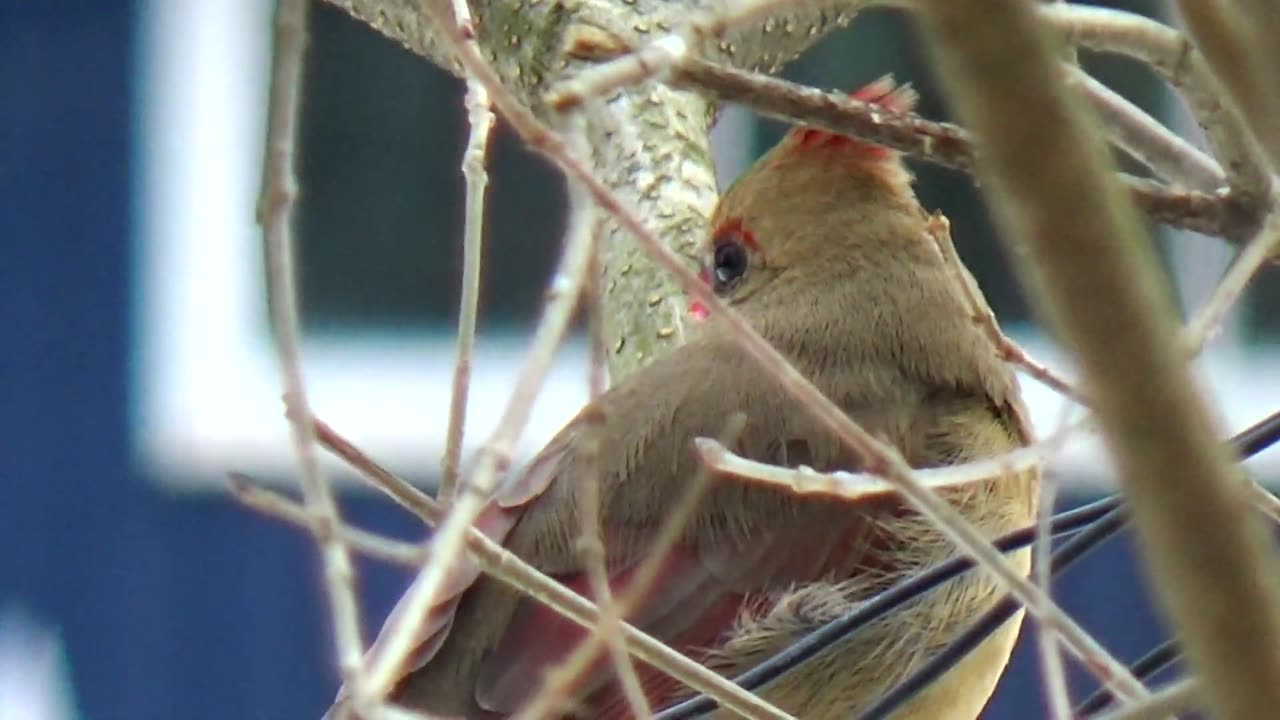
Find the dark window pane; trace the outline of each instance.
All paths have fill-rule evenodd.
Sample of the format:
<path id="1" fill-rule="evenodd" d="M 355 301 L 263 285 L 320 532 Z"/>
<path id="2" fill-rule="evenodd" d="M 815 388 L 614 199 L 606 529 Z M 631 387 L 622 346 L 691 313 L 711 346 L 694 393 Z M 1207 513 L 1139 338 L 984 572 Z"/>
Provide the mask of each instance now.
<path id="1" fill-rule="evenodd" d="M 461 83 L 333 8 L 318 3 L 312 17 L 312 40 L 307 62 L 300 170 L 302 194 L 298 223 L 305 325 L 310 329 L 447 326 L 455 322 L 462 256 L 461 242 L 464 189 L 459 164 L 466 139 Z M 482 320 L 486 326 L 523 324 L 535 314 L 558 246 L 563 220 L 563 185 L 556 172 L 522 149 L 514 135 L 499 124 L 490 156 L 490 178 Z"/>

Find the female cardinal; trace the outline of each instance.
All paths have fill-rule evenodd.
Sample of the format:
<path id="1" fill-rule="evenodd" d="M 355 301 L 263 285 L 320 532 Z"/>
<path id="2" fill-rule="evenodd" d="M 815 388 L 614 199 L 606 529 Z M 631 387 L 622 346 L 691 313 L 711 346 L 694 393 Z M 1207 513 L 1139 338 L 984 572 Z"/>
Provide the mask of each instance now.
<path id="1" fill-rule="evenodd" d="M 972 316 L 959 275 L 938 250 L 899 156 L 886 149 L 812 129 L 796 128 L 725 193 L 713 217 L 704 273 L 716 292 L 859 424 L 893 444 L 914 467 L 938 466 L 999 454 L 1031 440 L 1016 381 Z M 691 440 L 720 435 L 729 416 L 741 412 L 747 419 L 733 449 L 748 458 L 786 466 L 807 465 L 819 470 L 857 469 L 858 459 L 738 349 L 729 330 L 712 315 L 693 340 L 632 374 L 582 410 L 529 465 L 498 488 L 477 525 L 513 552 L 582 595 L 590 597 L 578 541 L 581 483 L 598 481 L 606 567 L 615 595 L 624 591 L 658 530 L 699 468 Z M 894 497 L 858 505 L 716 477 L 653 585 L 626 620 L 724 674 L 738 674 L 907 575 L 956 553 L 931 525 Z M 491 579 L 480 577 L 434 607 L 419 651 L 394 690 L 394 701 L 439 717 L 500 718 L 516 713 L 539 689 L 545 675 L 586 637 L 577 626 Z M 764 687 L 762 696 L 801 719 L 850 718 L 946 644 L 995 601 L 996 585 L 982 573 L 971 573 L 928 594 Z M 981 710 L 1007 660 L 1019 625 L 1015 619 L 900 712 L 903 718 L 973 718 Z M 991 537 L 1027 524 L 1034 515 L 1037 477 L 1031 472 L 949 491 L 946 497 Z M 623 718 L 631 715 L 607 660 L 599 659 L 576 687 L 568 718 Z M 895 112 L 912 108 L 915 94 L 885 78 L 853 94 Z M 656 708 L 688 696 L 688 688 L 641 664 L 643 689 Z"/>

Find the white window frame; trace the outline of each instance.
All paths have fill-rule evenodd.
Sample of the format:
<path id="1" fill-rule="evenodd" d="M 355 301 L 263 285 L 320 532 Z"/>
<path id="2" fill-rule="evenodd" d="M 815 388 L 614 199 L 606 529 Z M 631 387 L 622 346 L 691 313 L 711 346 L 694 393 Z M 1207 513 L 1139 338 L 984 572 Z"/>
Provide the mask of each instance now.
<path id="1" fill-rule="evenodd" d="M 142 47 L 137 146 L 141 155 L 135 244 L 137 273 L 131 393 L 134 447 L 138 461 L 150 477 L 167 486 L 185 490 L 221 489 L 225 471 L 236 469 L 269 481 L 289 481 L 296 469 L 281 400 L 281 379 L 267 330 L 260 236 L 252 215 L 259 181 L 269 53 L 270 3 L 251 1 L 151 0 L 141 5 Z M 421 481 L 434 478 L 443 449 L 454 354 L 452 327 L 435 334 L 309 337 L 304 344 L 305 374 L 315 412 L 391 467 Z M 1198 367 L 1226 415 L 1226 427 L 1236 429 L 1280 405 L 1280 355 L 1274 347 L 1244 346 L 1230 329 Z M 467 453 L 492 431 L 514 381 L 528 337 L 515 334 L 479 338 L 467 429 Z M 576 412 L 586 398 L 586 348 L 576 337 L 560 352 L 517 450 L 518 458 L 527 458 Z M 1176 273 L 1203 297 L 1228 256 L 1216 241 L 1181 236 L 1175 256 Z M 717 163 L 722 172 L 735 175 L 747 162 L 754 122 L 748 112 L 730 108 L 717 129 Z M 1072 482 L 1109 482 L 1110 471 L 1096 439 L 1071 441 L 1056 467 Z M 1063 401 L 1039 383 L 1023 381 L 1033 420 L 1041 434 L 1058 426 Z M 1014 334 L 1046 362 L 1062 368 L 1062 355 L 1035 330 L 1014 330 Z M 1272 452 L 1252 464 L 1272 479 L 1280 474 L 1280 453 Z M 325 465 L 341 481 L 353 478 L 334 460 Z"/>

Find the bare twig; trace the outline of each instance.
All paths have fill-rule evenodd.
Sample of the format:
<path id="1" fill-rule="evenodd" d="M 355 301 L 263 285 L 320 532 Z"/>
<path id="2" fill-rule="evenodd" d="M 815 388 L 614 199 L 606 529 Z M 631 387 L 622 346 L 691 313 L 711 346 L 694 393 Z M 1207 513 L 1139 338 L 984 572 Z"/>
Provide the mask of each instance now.
<path id="1" fill-rule="evenodd" d="M 1085 383 L 1129 493 L 1136 528 L 1159 591 L 1183 635 L 1189 656 L 1203 679 L 1208 706 L 1224 718 L 1267 718 L 1280 703 L 1280 591 L 1273 554 L 1249 504 L 1244 484 L 1237 482 L 1177 347 L 1173 314 L 1162 296 L 1151 248 L 1122 201 L 1097 134 L 1057 80 L 1058 69 L 1036 19 L 1053 13 L 1079 21 L 1060 4 L 1031 6 L 1016 0 L 951 0 L 923 3 L 938 56 L 937 67 L 959 113 L 979 137 L 987 138 L 978 166 L 1005 241 L 1019 250 L 1013 252 L 1068 345 L 1076 349 Z M 1254 166 L 1247 162 L 1228 171 L 1228 177 Z M 1021 143 L 999 142 L 999 138 L 1021 138 Z"/>
<path id="2" fill-rule="evenodd" d="M 322 557 L 339 669 L 344 678 L 350 678 L 358 666 L 363 649 L 350 558 L 342 539 L 335 532 L 341 520 L 330 487 L 317 462 L 301 360 L 298 303 L 293 255 L 295 251 L 292 224 L 297 188 L 294 167 L 309 0 L 280 0 L 276 8 L 274 47 L 268 115 L 268 134 L 258 215 L 263 228 L 268 271 L 269 306 L 285 392 L 285 400 L 294 449 L 301 469 L 300 480 L 310 519 L 309 526 Z"/>
<path id="3" fill-rule="evenodd" d="M 1054 720 L 1071 720 L 1071 704 L 1066 685 L 1065 669 L 1054 629 L 1047 624 L 1041 623 L 1037 625 L 1038 648 L 1041 661 L 1041 675 L 1044 680 L 1045 692 L 1048 702 L 1049 716 Z M 1051 554 L 1052 544 L 1051 519 L 1057 484 L 1051 478 L 1042 480 L 1035 539 L 1033 546 L 1033 566 L 1037 583 L 1045 594 L 1051 596 L 1052 580 Z"/>
<path id="4" fill-rule="evenodd" d="M 943 257 L 956 283 L 963 291 L 972 319 L 990 339 L 1000 356 L 1006 361 L 1022 369 L 1034 378 L 1068 398 L 1084 403 L 1079 391 L 1055 372 L 1033 358 L 1020 346 L 1003 333 L 993 312 L 983 298 L 975 280 L 962 263 L 952 241 L 949 220 L 936 212 L 929 221 L 927 229 Z"/>
<path id="5" fill-rule="evenodd" d="M 1072 710 L 1063 660 L 1056 635 L 1051 627 L 1041 623 L 1037 625 L 1038 647 L 1050 715 L 1054 720 L 1072 720 Z M 1041 494 L 1037 509 L 1036 535 L 1033 544 L 1033 566 L 1037 583 L 1046 595 L 1052 596 L 1052 582 L 1054 573 L 1052 551 L 1053 530 L 1052 523 L 1058 486 L 1057 479 L 1050 475 L 1042 475 Z M 1067 437 L 1066 433 L 1075 404 L 1068 398 L 1064 398 L 1057 429 L 1053 436 L 1045 443 L 1050 453 L 1060 450 Z"/>
<path id="6" fill-rule="evenodd" d="M 1078 87 L 1098 114 L 1112 141 L 1168 181 L 1194 190 L 1213 191 L 1225 186 L 1225 177 L 1218 162 L 1202 152 L 1161 124 L 1141 109 L 1077 67 L 1073 66 L 1067 69 L 1069 82 Z"/>
<path id="7" fill-rule="evenodd" d="M 602 419 L 599 413 L 588 413 L 583 438 L 583 453 L 588 456 L 589 477 L 579 479 L 580 495 L 579 510 L 581 521 L 581 532 L 577 546 L 583 559 L 591 590 L 600 613 L 600 619 L 591 636 L 606 646 L 625 700 L 635 718 L 649 718 L 653 713 L 643 690 L 635 667 L 620 638 L 621 609 L 613 594 L 605 564 L 605 554 L 600 516 L 599 431 Z M 552 715 L 545 712 L 526 712 L 521 715 L 532 720 Z M 559 708 L 550 707 L 553 712 Z"/>
<path id="8" fill-rule="evenodd" d="M 443 502 L 449 503 L 457 486 L 470 382 L 477 317 L 483 249 L 485 202 L 488 174 L 485 166 L 488 141 L 495 120 L 489 101 L 487 92 L 481 84 L 469 80 L 465 99 L 470 125 L 470 134 L 462 165 L 466 186 L 466 202 L 464 236 L 464 255 L 456 358 L 439 496 Z M 454 4 L 459 26 L 471 26 L 466 1 L 458 0 Z"/>
<path id="9" fill-rule="evenodd" d="M 292 524 L 305 528 L 309 527 L 310 522 L 307 510 L 293 500 L 266 488 L 248 476 L 240 473 L 229 473 L 227 477 L 233 497 L 248 507 L 262 514 L 282 519 Z M 375 559 L 394 564 L 416 567 L 420 565 L 426 556 L 422 546 L 389 538 L 345 525 L 339 525 L 336 530 L 338 535 L 353 549 Z"/>
<path id="10" fill-rule="evenodd" d="M 717 100 L 742 104 L 767 117 L 810 126 L 879 144 L 934 164 L 965 172 L 972 172 L 974 150 L 969 133 L 956 125 L 930 121 L 912 113 L 889 113 L 840 93 L 827 92 L 760 74 L 695 60 L 684 63 L 673 69 L 670 81 L 680 87 L 697 90 Z M 1175 189 L 1151 180 L 1122 176 L 1124 185 L 1134 202 L 1151 220 L 1237 242 L 1252 236 L 1260 223 L 1262 198 L 1232 191 L 1224 194 Z"/>
<path id="11" fill-rule="evenodd" d="M 465 534 L 466 549 L 486 573 L 518 591 L 555 610 L 589 631 L 599 623 L 599 613 L 595 605 L 544 574 L 473 528 L 467 528 Z M 628 644 L 628 650 L 648 664 L 746 717 L 755 720 L 787 720 L 790 716 L 738 687 L 728 680 L 668 647 L 661 642 L 623 622 L 620 629 Z M 359 471 L 364 478 L 434 526 L 444 520 L 444 511 L 437 502 L 366 455 L 330 426 L 317 424 L 317 433 L 321 443 Z M 684 525 L 682 515 L 682 522 L 669 524 L 671 537 L 660 536 L 654 543 L 655 553 L 665 554 Z M 632 586 L 642 590 L 648 588 L 656 575 L 657 564 L 646 576 L 643 565 Z M 630 591 L 621 599 L 624 611 L 635 599 Z"/>
<path id="12" fill-rule="evenodd" d="M 1241 295 L 1251 279 L 1260 267 L 1268 258 L 1273 256 L 1280 245 L 1280 213 L 1273 212 L 1268 217 L 1262 229 L 1243 249 L 1229 268 L 1202 309 L 1188 322 L 1182 333 L 1181 339 L 1185 351 L 1197 356 L 1218 329 L 1226 315 Z"/>
<path id="13" fill-rule="evenodd" d="M 897 495 L 900 487 L 874 474 L 843 472 L 818 472 L 808 467 L 788 468 L 752 460 L 735 454 L 714 439 L 696 438 L 694 443 L 701 462 L 716 473 L 741 480 L 779 487 L 798 495 L 820 494 L 840 498 L 851 503 Z M 914 470 L 914 477 L 921 485 L 932 490 L 961 487 L 991 481 L 1012 473 L 1020 473 L 1039 469 L 1056 446 L 1051 443 L 1052 438 L 1029 447 L 1017 449 L 992 458 L 952 465 Z"/>
<path id="14" fill-rule="evenodd" d="M 1200 704 L 1201 692 L 1199 683 L 1193 678 L 1187 678 L 1175 682 L 1159 690 L 1147 699 L 1112 712 L 1097 716 L 1097 720 L 1160 720 L 1194 710 Z"/>
<path id="15" fill-rule="evenodd" d="M 870 435 L 816 388 L 738 314 L 701 282 L 667 246 L 647 228 L 644 222 L 568 150 L 565 140 L 550 131 L 506 90 L 485 60 L 471 49 L 459 43 L 454 50 L 466 71 L 487 86 L 495 105 L 525 141 L 590 191 L 595 201 L 633 235 L 643 249 L 692 296 L 728 325 L 740 347 L 777 381 L 778 385 L 863 459 L 865 469 L 896 484 L 904 498 L 940 529 L 944 534 L 994 575 L 998 583 L 1026 602 L 1028 610 L 1060 628 L 1065 646 L 1104 670 L 1104 674 L 1126 698 L 1146 696 L 1146 689 L 1074 622 L 1055 606 L 954 507 L 914 480 L 911 468 L 896 450 Z M 423 7 L 430 13 L 438 12 L 429 2 Z"/>
<path id="16" fill-rule="evenodd" d="M 624 616 L 639 604 L 657 579 L 665 559 L 676 544 L 693 516 L 711 479 L 711 467 L 703 463 L 655 537 L 644 560 L 636 569 L 627 590 L 617 601 L 619 615 Z M 521 714 L 523 720 L 535 720 L 546 716 L 569 692 L 572 685 L 599 651 L 600 637 L 592 636 L 550 674 L 542 688 Z M 730 417 L 720 439 L 722 443 L 735 443 L 746 421 L 745 415 L 738 413 Z"/>
<path id="17" fill-rule="evenodd" d="M 315 419 L 314 426 L 317 441 L 325 448 L 357 470 L 366 481 L 389 496 L 398 504 L 421 519 L 427 525 L 435 527 L 443 517 L 442 506 L 418 488 L 385 469 L 325 422 Z"/>

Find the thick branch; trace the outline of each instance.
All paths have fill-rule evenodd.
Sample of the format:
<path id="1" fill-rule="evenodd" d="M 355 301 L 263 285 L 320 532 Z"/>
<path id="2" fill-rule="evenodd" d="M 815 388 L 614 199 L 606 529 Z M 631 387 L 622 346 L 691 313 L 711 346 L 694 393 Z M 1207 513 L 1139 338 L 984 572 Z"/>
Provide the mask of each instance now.
<path id="1" fill-rule="evenodd" d="M 1280 703 L 1280 593 L 1274 559 L 1242 483 L 1236 482 L 1225 451 L 1215 442 L 1209 412 L 1195 392 L 1176 342 L 1174 314 L 1164 301 L 1153 254 L 1131 212 L 1127 212 L 1098 137 L 1069 98 L 1031 5 L 1015 0 L 936 0 L 925 4 L 943 78 L 962 117 L 985 142 L 978 166 L 1004 237 L 1064 340 L 1077 353 L 1086 385 L 1129 494 L 1141 545 L 1160 595 L 1177 624 L 1194 667 L 1203 679 L 1205 698 L 1220 718 L 1269 718 Z"/>

